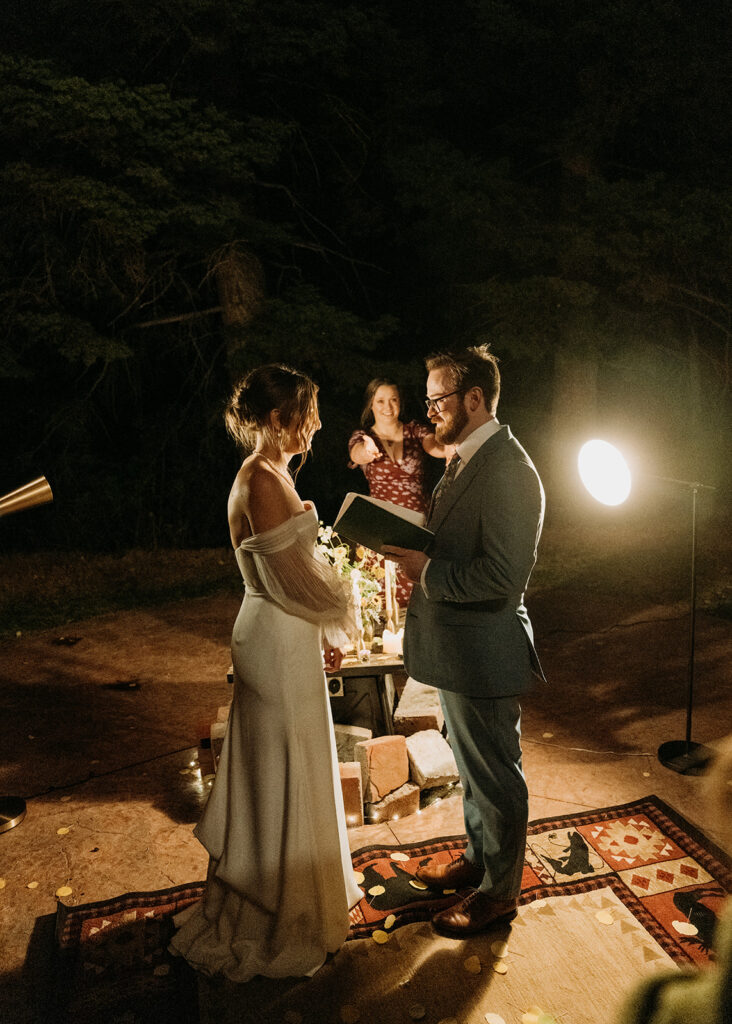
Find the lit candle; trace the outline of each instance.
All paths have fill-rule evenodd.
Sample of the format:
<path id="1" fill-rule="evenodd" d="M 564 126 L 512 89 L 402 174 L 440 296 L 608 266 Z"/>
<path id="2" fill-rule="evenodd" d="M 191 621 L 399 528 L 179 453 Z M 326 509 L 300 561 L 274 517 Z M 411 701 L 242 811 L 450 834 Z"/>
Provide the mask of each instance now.
<path id="1" fill-rule="evenodd" d="M 393 564 L 390 560 L 386 559 L 384 563 L 385 573 L 384 586 L 386 606 L 386 625 L 388 629 L 393 630 L 396 624 L 394 620 L 392 603 L 393 597 L 392 579 L 394 574 L 393 571 Z"/>
<path id="2" fill-rule="evenodd" d="M 359 644 L 363 629 L 363 623 L 361 607 L 361 597 L 357 577 L 354 572 L 352 576 L 352 592 L 355 615 L 355 623 L 359 639 Z"/>
<path id="3" fill-rule="evenodd" d="M 403 627 L 397 631 L 393 631 L 387 627 L 383 632 L 382 643 L 383 654 L 401 655 L 403 647 Z"/>

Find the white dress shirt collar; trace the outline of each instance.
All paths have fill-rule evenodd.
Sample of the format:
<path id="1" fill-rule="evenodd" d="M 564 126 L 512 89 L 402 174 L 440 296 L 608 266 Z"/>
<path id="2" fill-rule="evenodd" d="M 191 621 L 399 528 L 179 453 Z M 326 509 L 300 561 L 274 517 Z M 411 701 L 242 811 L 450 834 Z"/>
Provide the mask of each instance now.
<path id="1" fill-rule="evenodd" d="M 495 417 L 494 418 L 482 424 L 469 434 L 467 438 L 456 446 L 456 451 L 460 458 L 461 462 L 456 475 L 458 475 L 462 469 L 470 460 L 487 439 L 499 430 L 501 425 Z"/>

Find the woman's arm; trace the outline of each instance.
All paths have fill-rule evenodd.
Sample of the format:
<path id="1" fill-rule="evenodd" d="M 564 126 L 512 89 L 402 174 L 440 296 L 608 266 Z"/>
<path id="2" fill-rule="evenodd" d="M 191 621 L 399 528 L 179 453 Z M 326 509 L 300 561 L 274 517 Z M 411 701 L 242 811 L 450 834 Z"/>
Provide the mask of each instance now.
<path id="1" fill-rule="evenodd" d="M 437 441 L 434 433 L 429 433 L 422 437 L 422 447 L 427 454 L 433 457 L 447 460 L 451 459 L 455 451 L 455 445 L 442 445 Z"/>

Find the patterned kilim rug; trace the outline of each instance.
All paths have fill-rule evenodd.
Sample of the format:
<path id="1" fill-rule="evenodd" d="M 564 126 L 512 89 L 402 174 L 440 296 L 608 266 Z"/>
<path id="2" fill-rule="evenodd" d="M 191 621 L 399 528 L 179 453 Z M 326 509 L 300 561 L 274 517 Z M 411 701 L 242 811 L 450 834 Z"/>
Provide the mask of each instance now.
<path id="1" fill-rule="evenodd" d="M 362 1021 L 400 1019 L 397 1006 L 404 1001 L 404 1018 L 426 1006 L 425 1022 L 452 1017 L 464 1022 L 519 1019 L 514 1009 L 542 1006 L 558 1018 L 570 1008 L 569 1022 L 609 1020 L 623 989 L 648 971 L 678 964 L 703 964 L 712 959 L 711 940 L 716 917 L 732 881 L 726 857 L 655 796 L 631 804 L 534 822 L 530 824 L 520 912 L 511 927 L 461 942 L 436 937 L 426 922 L 436 909 L 458 899 L 456 893 L 430 893 L 413 876 L 418 866 L 434 857 L 451 860 L 464 849 L 464 837 L 449 837 L 425 843 L 363 849 L 353 854 L 354 870 L 363 876 L 364 899 L 352 910 L 350 941 L 312 980 L 286 982 L 257 979 L 246 986 L 201 981 L 202 1021 L 337 1021 L 357 1011 Z M 198 1020 L 196 978 L 183 961 L 166 953 L 173 915 L 202 895 L 202 882 L 151 893 L 131 893 L 109 901 L 75 907 L 59 906 L 57 929 L 59 956 L 58 1010 L 70 1021 L 136 1024 L 142 1022 L 187 1024 Z M 577 992 L 590 999 L 587 1010 L 578 1009 Z M 507 955 L 495 942 L 509 939 Z"/>
<path id="2" fill-rule="evenodd" d="M 583 896 L 608 887 L 676 963 L 705 962 L 710 958 L 711 937 L 719 908 L 732 886 L 732 876 L 723 854 L 659 798 L 652 796 L 636 803 L 530 823 L 523 877 L 521 902 L 522 906 L 562 895 Z M 354 853 L 353 862 L 367 897 L 352 911 L 350 939 L 369 935 L 388 921 L 390 928 L 430 917 L 438 909 L 449 905 L 458 898 L 449 891 L 437 897 L 413 877 L 418 867 L 434 859 L 450 862 L 465 850 L 465 837 L 449 837 L 421 844 L 390 848 L 371 847 Z"/>

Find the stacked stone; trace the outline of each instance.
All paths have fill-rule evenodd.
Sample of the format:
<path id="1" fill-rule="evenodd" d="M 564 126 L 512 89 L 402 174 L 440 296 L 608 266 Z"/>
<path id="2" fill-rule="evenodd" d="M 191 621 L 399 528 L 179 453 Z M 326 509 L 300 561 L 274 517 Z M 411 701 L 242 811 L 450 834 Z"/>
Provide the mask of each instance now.
<path id="1" fill-rule="evenodd" d="M 452 750 L 442 734 L 444 719 L 437 689 L 408 678 L 394 716 L 395 734 L 372 738 L 369 730 L 343 725 L 335 725 L 338 755 L 341 766 L 341 776 L 348 824 L 359 819 L 355 807 L 355 763 L 360 767 L 361 798 L 364 804 L 365 818 L 370 822 L 393 820 L 419 811 L 420 791 L 459 782 L 459 776 Z M 346 768 L 349 776 L 348 781 L 343 777 Z"/>
<path id="2" fill-rule="evenodd" d="M 442 730 L 444 725 L 444 717 L 437 689 L 408 677 L 393 717 L 394 731 L 399 734 L 409 736 L 424 730 Z"/>
<path id="3" fill-rule="evenodd" d="M 419 808 L 420 787 L 409 780 L 409 761 L 405 736 L 392 735 L 378 737 L 357 743 L 355 748 L 356 756 L 361 769 L 366 818 L 371 822 L 395 819 L 416 812 Z"/>

